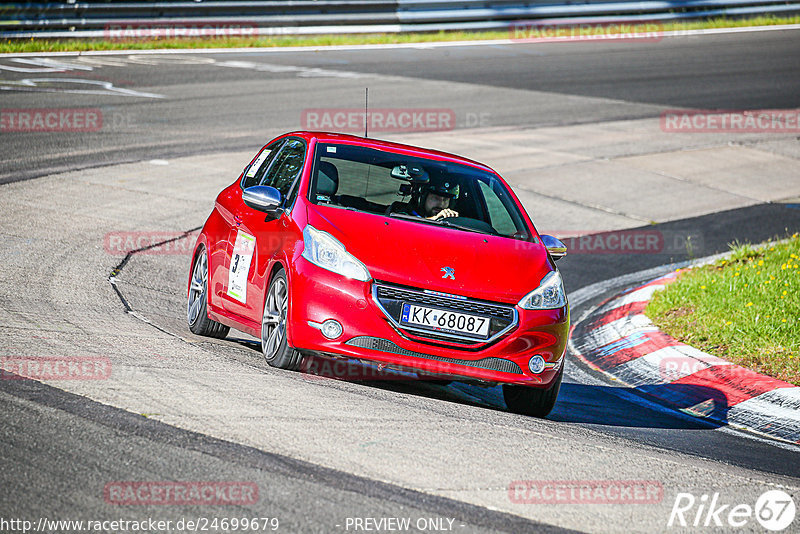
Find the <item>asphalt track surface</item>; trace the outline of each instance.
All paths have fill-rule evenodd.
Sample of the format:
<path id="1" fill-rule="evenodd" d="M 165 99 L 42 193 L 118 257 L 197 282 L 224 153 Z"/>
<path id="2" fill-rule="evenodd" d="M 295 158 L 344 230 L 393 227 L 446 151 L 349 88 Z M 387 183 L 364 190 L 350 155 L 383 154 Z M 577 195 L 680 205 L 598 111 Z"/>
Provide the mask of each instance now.
<path id="1" fill-rule="evenodd" d="M 314 462 L 308 450 L 293 456 L 276 436 L 275 446 L 212 437 L 36 382 L 0 380 L 2 439 L 0 508 L 3 517 L 110 518 L 233 516 L 238 513 L 281 516 L 281 532 L 342 531 L 345 517 L 456 517 L 457 531 L 543 531 L 550 523 L 588 531 L 652 530 L 654 525 L 664 525 L 676 490 L 708 493 L 719 487 L 745 502 L 775 484 L 792 489 L 797 502 L 800 468 L 799 450 L 712 426 L 645 402 L 572 362 L 555 411 L 543 423 L 507 413 L 492 395 L 466 388 L 416 383 L 365 384 L 334 381 L 319 398 L 319 382 L 295 381 L 309 402 L 355 403 L 356 414 L 372 403 L 407 416 L 397 431 L 408 439 L 415 433 L 414 417 L 442 418 L 442 452 L 450 465 L 441 472 L 482 472 L 503 459 L 503 451 L 487 450 L 494 427 L 505 436 L 510 428 L 520 432 L 508 447 L 524 447 L 523 440 L 535 440 L 532 467 L 552 455 L 573 478 L 610 476 L 597 465 L 585 465 L 584 449 L 594 449 L 598 463 L 614 458 L 624 479 L 627 462 L 653 467 L 652 477 L 667 479 L 666 471 L 697 471 L 669 481 L 662 506 L 651 511 L 563 507 L 557 512 L 497 505 L 463 490 L 449 492 L 446 479 L 432 485 L 345 465 L 347 461 Z M 800 106 L 800 40 L 795 32 L 767 32 L 642 43 L 583 43 L 315 52 L 213 54 L 175 59 L 135 55 L 135 59 L 91 58 L 89 62 L 58 58 L 74 67 L 60 72 L 0 71 L 2 108 L 99 107 L 109 122 L 100 132 L 77 135 L 2 132 L 0 182 L 18 182 L 67 170 L 88 170 L 127 162 L 236 151 L 254 152 L 269 136 L 300 127 L 300 110 L 311 107 L 357 108 L 363 104 L 359 88 L 369 84 L 374 107 L 453 107 L 460 120 L 487 115 L 493 127 L 533 128 L 657 117 L 662 110 L 683 107 L 765 109 Z M 125 303 L 152 320 L 151 328 L 174 337 L 188 336 L 180 314 L 187 258 L 166 256 L 132 261 L 122 269 L 124 304 L 103 279 L 97 281 L 109 294 L 109 326 L 138 320 L 124 313 Z M 111 507 L 97 495 L 112 480 L 254 480 L 261 489 L 259 505 L 244 509 Z M 661 230 L 703 229 L 705 255 L 723 251 L 731 241 L 759 241 L 800 229 L 800 211 L 790 204 L 766 203 L 664 222 Z M 686 254 L 569 255 L 560 265 L 570 292 L 613 277 L 687 259 Z M 268 380 L 287 380 L 261 363 L 251 342 L 232 336 L 230 341 L 202 343 L 203 350 L 232 366 L 247 365 Z M 3 350 L 18 355 L 35 332 L 4 327 Z M 139 95 L 77 93 L 97 86 L 86 81 L 104 81 Z M 6 222 L 24 221 L 25 210 L 14 209 L 12 194 L 2 193 Z M 617 287 L 610 287 L 572 310 L 574 320 Z M 60 68 L 0 58 L 0 64 L 21 68 Z M 324 447 L 326 420 L 312 417 L 304 424 L 319 427 Z M 78 249 L 67 243 L 54 257 L 65 258 Z M 5 294 L 2 307 L 14 311 L 14 296 Z M 59 262 L 38 257 L 39 265 L 57 268 Z M 528 478 L 554 474 L 531 467 Z M 645 524 L 642 514 L 658 515 L 656 523 Z M 420 93 L 415 78 L 433 84 Z M 214 196 L 200 187 L 206 207 Z M 186 231 L 202 223 L 203 215 L 184 227 Z M 112 350 L 126 352 L 123 339 Z M 509 479 L 494 492 L 506 493 Z"/>
<path id="2" fill-rule="evenodd" d="M 424 47 L 384 50 L 215 54 L 188 59 L 153 58 L 136 53 L 131 61 L 121 61 L 115 56 L 98 56 L 70 62 L 84 69 L 106 63 L 106 67 L 62 73 L 40 72 L 45 66 L 2 61 L 7 66 L 34 72 L 2 71 L 3 106 L 9 108 L 31 99 L 30 91 L 46 91 L 60 88 L 74 91 L 101 90 L 96 84 L 110 82 L 117 88 L 147 87 L 152 94 L 168 87 L 180 97 L 167 100 L 106 95 L 90 99 L 93 105 L 102 107 L 111 124 L 99 133 L 76 136 L 35 134 L 2 137 L 0 183 L 62 170 L 211 151 L 239 150 L 243 146 L 260 146 L 266 136 L 301 127 L 300 109 L 326 107 L 363 108 L 363 89 L 357 91 L 352 84 L 321 82 L 362 80 L 355 87 L 373 85 L 370 104 L 374 107 L 453 107 L 462 121 L 488 113 L 492 126 L 536 127 L 658 116 L 663 110 L 686 107 L 705 109 L 782 109 L 797 106 L 797 88 L 800 84 L 800 48 L 795 31 L 772 31 L 763 33 L 696 36 L 653 42 L 605 42 L 429 48 Z M 392 83 L 392 77 L 468 83 L 475 91 L 458 93 L 433 101 L 412 84 Z M 35 98 L 39 105 L 64 105 L 64 95 L 37 92 Z M 500 89 L 524 90 L 529 96 L 509 106 Z M 264 71 L 247 67 L 254 59 L 269 65 L 270 81 L 285 80 L 286 84 L 264 83 Z M 603 105 L 551 97 L 555 94 L 604 98 Z M 211 68 L 205 62 L 211 57 L 229 66 Z M 365 74 L 383 75 L 385 83 L 376 88 L 376 78 Z M 18 85 L 28 78 L 36 87 Z M 75 95 L 75 102 L 86 103 L 87 98 Z"/>

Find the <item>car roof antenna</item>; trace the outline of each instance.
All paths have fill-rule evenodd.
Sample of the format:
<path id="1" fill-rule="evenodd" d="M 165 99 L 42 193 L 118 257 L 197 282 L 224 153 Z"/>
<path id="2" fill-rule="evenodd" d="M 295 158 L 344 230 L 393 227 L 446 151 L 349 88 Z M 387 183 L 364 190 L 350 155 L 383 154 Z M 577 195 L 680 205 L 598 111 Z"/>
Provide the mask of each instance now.
<path id="1" fill-rule="evenodd" d="M 364 137 L 367 138 L 368 136 L 368 122 L 369 118 L 368 109 L 368 87 L 365 87 L 365 132 Z"/>

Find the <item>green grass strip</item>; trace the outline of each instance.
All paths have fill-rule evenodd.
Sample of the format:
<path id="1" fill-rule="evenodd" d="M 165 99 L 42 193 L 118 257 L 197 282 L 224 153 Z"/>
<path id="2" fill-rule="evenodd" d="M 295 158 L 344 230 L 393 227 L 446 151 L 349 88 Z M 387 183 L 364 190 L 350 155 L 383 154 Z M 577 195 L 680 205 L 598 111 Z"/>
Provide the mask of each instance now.
<path id="1" fill-rule="evenodd" d="M 654 323 L 671 336 L 691 346 L 762 373 L 800 386 L 800 234 L 794 234 L 790 239 L 776 244 L 755 248 L 749 245 L 734 246 L 731 256 L 713 264 L 688 270 L 680 274 L 677 281 L 655 294 L 644 312 Z"/>
<path id="2" fill-rule="evenodd" d="M 469 32 L 463 31 L 441 32 L 410 32 L 393 34 L 357 34 L 335 35 L 244 37 L 198 38 L 177 38 L 126 40 L 90 39 L 48 39 L 44 38 L 8 39 L 0 44 L 0 53 L 92 51 L 111 50 L 143 50 L 176 49 L 276 47 L 414 43 L 507 39 L 516 37 L 510 30 Z M 800 24 L 800 16 L 780 17 L 768 16 L 744 19 L 715 18 L 706 20 L 680 22 L 648 23 L 648 31 L 654 27 L 660 31 L 672 31 L 793 24 Z M 13 30 L 13 24 L 6 24 L 4 29 Z M 621 23 L 620 30 L 625 32 L 626 25 Z M 636 27 L 636 22 L 629 25 Z M 611 27 L 608 34 L 614 31 Z"/>

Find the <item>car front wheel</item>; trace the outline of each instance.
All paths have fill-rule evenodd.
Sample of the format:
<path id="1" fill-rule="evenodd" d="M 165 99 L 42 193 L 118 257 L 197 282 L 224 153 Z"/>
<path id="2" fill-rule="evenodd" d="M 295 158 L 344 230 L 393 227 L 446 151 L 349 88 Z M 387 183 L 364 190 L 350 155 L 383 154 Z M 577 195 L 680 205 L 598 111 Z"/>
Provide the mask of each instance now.
<path id="1" fill-rule="evenodd" d="M 503 386 L 503 396 L 509 411 L 520 414 L 543 418 L 547 416 L 553 408 L 556 402 L 562 379 L 564 366 L 548 388 L 543 389 L 525 386 L 511 385 L 507 384 Z"/>
<path id="2" fill-rule="evenodd" d="M 287 319 L 289 303 L 289 288 L 285 271 L 281 270 L 276 273 L 271 282 L 267 293 L 262 320 L 261 339 L 262 351 L 268 364 L 274 367 L 283 369 L 296 370 L 300 367 L 302 356 L 298 351 L 289 346 L 287 336 Z"/>

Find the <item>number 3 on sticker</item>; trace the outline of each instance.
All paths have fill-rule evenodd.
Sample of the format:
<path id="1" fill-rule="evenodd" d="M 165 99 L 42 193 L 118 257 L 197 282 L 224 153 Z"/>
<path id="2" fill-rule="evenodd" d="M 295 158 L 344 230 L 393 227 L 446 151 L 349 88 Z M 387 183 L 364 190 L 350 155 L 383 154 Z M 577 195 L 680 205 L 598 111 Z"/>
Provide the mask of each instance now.
<path id="1" fill-rule="evenodd" d="M 227 294 L 243 303 L 246 303 L 247 279 L 254 250 L 256 241 L 255 237 L 238 230 L 230 266 Z"/>

